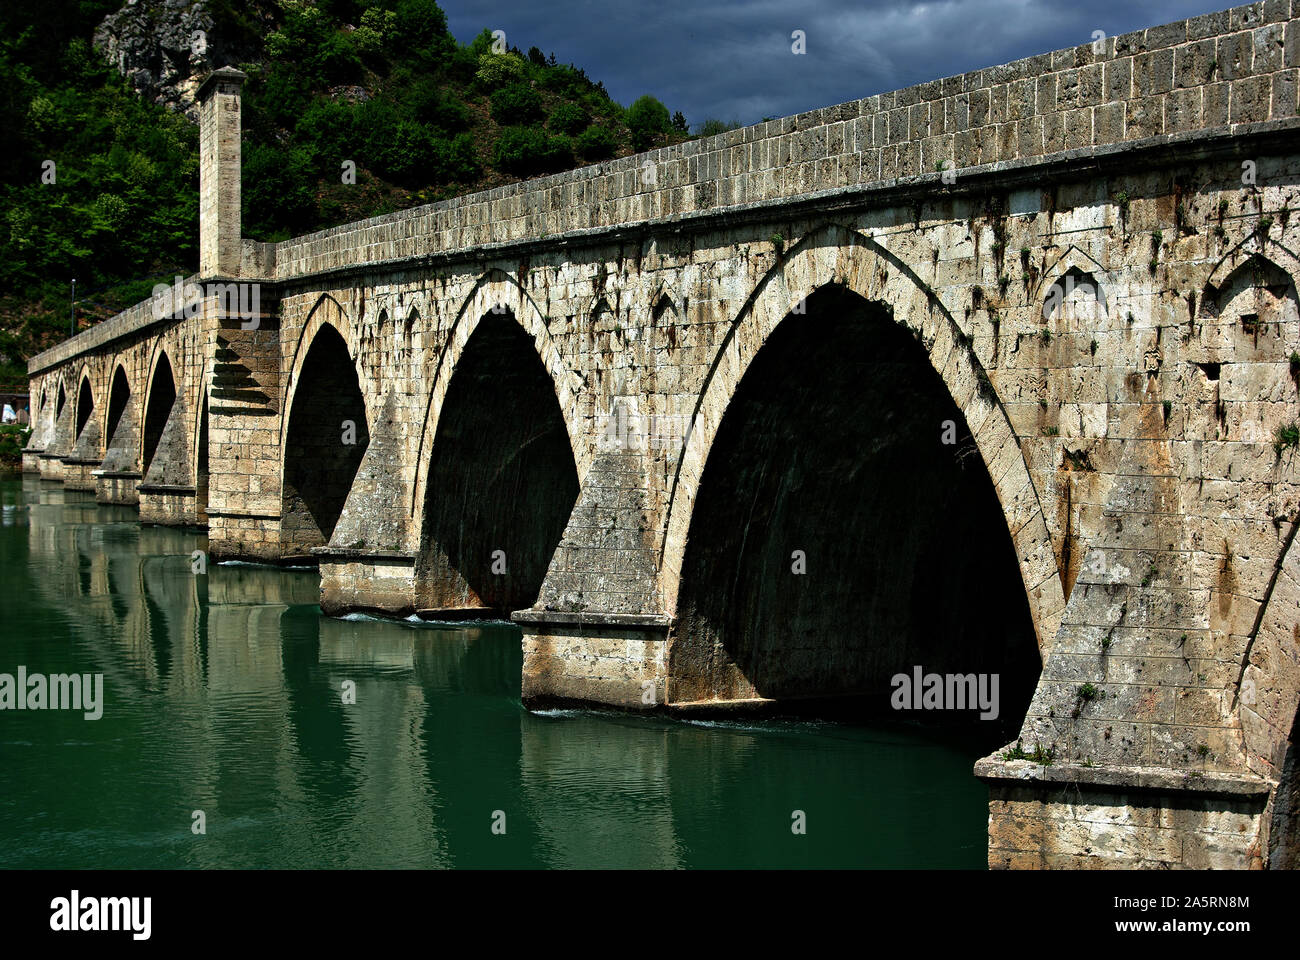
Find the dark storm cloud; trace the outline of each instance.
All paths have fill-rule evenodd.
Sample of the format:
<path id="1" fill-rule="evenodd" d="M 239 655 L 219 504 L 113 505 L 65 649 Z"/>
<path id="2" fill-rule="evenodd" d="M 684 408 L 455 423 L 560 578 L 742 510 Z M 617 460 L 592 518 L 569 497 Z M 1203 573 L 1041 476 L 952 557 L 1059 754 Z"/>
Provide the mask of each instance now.
<path id="1" fill-rule="evenodd" d="M 508 43 L 525 51 L 532 45 L 583 68 L 625 106 L 642 93 L 655 94 L 672 110 L 682 110 L 694 124 L 710 117 L 752 123 L 766 116 L 782 116 L 1090 41 L 1095 29 L 1113 35 L 1225 8 L 1224 0 L 1162 0 L 1144 4 L 1115 0 L 1083 4 L 1048 3 L 1041 0 L 940 0 L 936 2 L 892 2 L 838 0 L 733 2 L 692 0 L 640 3 L 581 0 L 491 0 L 473 3 L 443 0 L 451 31 L 464 42 L 484 28 L 505 30 Z M 807 55 L 791 54 L 791 33 L 803 29 L 807 39 Z"/>

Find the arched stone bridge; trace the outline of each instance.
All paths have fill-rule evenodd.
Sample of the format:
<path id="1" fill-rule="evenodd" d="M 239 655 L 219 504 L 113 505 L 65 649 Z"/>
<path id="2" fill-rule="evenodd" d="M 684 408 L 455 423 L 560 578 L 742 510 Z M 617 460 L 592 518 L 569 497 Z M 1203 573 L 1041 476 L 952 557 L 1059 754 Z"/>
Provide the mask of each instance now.
<path id="1" fill-rule="evenodd" d="M 1298 862 L 1296 715 L 1300 696 L 1300 553 L 1297 549 L 1300 349 L 1297 84 L 1300 20 L 1271 0 L 269 245 L 240 239 L 240 73 L 218 70 L 202 88 L 201 298 L 177 315 L 148 301 L 30 361 L 36 429 L 23 465 L 109 502 L 138 503 L 143 522 L 206 525 L 212 558 L 319 563 L 323 609 L 453 618 L 512 615 L 524 630 L 524 698 L 689 709 L 850 696 L 886 710 L 896 673 L 998 674 L 1009 745 L 976 765 L 990 789 L 990 865 L 1293 866 Z"/>

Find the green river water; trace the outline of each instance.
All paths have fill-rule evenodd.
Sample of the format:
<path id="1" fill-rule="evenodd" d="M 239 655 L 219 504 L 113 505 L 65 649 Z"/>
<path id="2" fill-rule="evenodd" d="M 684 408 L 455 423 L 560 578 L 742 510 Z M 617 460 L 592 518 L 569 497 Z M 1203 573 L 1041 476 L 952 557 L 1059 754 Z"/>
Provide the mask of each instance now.
<path id="1" fill-rule="evenodd" d="M 29 477 L 0 477 L 0 672 L 103 674 L 103 716 L 93 721 L 74 711 L 0 710 L 0 868 L 382 868 L 399 867 L 718 868 L 855 867 L 984 868 L 987 794 L 970 769 L 986 747 L 916 729 L 804 721 L 697 722 L 584 710 L 531 713 L 520 705 L 520 632 L 510 624 L 451 626 L 321 616 L 315 571 L 219 564 L 196 576 L 191 554 L 207 545 L 201 533 L 138 525 L 134 509 L 96 506 L 93 496 Z M 795 810 L 804 811 L 806 834 L 791 830 Z M 356 703 L 344 703 L 345 680 L 355 683 Z M 201 809 L 207 832 L 192 829 Z"/>

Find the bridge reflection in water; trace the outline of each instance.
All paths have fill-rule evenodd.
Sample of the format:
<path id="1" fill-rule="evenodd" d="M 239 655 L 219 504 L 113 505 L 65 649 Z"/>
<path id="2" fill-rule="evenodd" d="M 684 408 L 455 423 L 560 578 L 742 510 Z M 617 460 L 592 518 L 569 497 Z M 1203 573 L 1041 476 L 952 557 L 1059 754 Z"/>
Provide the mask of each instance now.
<path id="1" fill-rule="evenodd" d="M 520 705 L 521 643 L 514 625 L 437 626 L 320 616 L 318 577 L 313 571 L 222 565 L 196 576 L 191 556 L 207 546 L 201 534 L 139 525 L 131 508 L 95 505 L 94 496 L 28 478 L 0 481 L 0 565 L 9 579 L 0 595 L 0 671 L 103 673 L 106 704 L 99 722 L 71 712 L 7 712 L 0 736 L 0 867 L 383 867 L 984 866 L 986 794 L 968 770 L 987 742 L 965 744 L 905 730 L 775 720 L 747 723 L 688 722 L 585 711 L 526 712 Z M 790 831 L 795 809 L 807 816 L 807 835 Z M 206 835 L 191 830 L 197 809 L 206 816 Z M 496 810 L 504 813 L 505 834 L 493 833 Z M 355 685 L 355 703 L 344 702 L 348 683 Z"/>

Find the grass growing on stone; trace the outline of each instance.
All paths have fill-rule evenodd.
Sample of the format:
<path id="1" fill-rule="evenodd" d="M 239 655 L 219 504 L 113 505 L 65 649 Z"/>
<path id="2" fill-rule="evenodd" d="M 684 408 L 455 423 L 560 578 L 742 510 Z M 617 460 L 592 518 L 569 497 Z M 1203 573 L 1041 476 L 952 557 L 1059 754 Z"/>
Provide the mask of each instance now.
<path id="1" fill-rule="evenodd" d="M 1285 449 L 1300 446 L 1300 424 L 1293 422 L 1288 425 L 1281 426 L 1276 430 L 1273 446 L 1276 454 L 1279 458 Z"/>
<path id="2" fill-rule="evenodd" d="M 1055 748 L 1042 749 L 1041 744 L 1036 744 L 1032 753 L 1026 752 L 1018 740 L 1015 747 L 1004 752 L 1003 759 L 1007 761 L 1022 760 L 1028 760 L 1045 766 L 1053 764 L 1055 757 Z"/>

